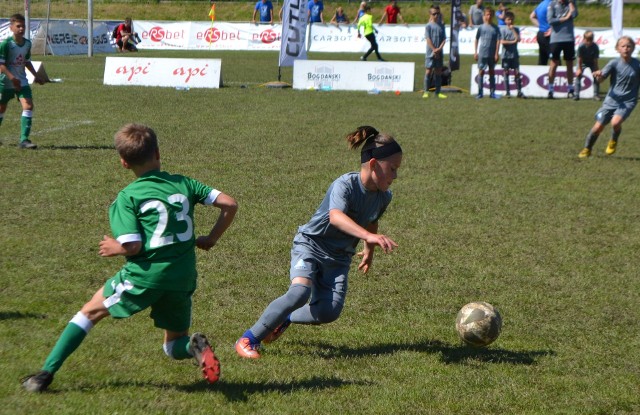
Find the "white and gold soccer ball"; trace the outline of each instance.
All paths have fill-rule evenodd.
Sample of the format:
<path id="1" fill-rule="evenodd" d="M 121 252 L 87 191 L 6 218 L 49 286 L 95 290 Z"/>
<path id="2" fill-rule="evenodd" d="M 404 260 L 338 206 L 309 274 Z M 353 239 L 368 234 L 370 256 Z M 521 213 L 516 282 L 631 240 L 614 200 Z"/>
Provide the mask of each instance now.
<path id="1" fill-rule="evenodd" d="M 495 341 L 500 334 L 502 326 L 502 319 L 500 314 L 497 309 L 490 304 L 485 302 L 474 302 L 464 305 L 457 314 L 456 323 L 456 329 L 461 340 L 467 344 L 476 347 L 483 347 L 488 345 Z"/>

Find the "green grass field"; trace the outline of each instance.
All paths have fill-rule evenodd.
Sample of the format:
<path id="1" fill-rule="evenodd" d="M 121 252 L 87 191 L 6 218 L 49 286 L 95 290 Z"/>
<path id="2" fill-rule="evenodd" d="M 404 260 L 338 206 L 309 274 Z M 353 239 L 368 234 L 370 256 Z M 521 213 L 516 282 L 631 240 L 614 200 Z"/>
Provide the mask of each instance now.
<path id="1" fill-rule="evenodd" d="M 448 100 L 423 100 L 420 93 L 369 95 L 365 92 L 323 92 L 267 89 L 259 85 L 277 78 L 277 53 L 141 52 L 143 56 L 222 58 L 225 89 L 179 91 L 169 88 L 111 87 L 102 85 L 104 57 L 41 57 L 50 76 L 64 82 L 34 87 L 35 108 L 32 138 L 40 147 L 36 152 L 16 149 L 20 109 L 12 100 L 0 130 L 0 275 L 0 414 L 185 414 L 306 413 L 359 414 L 640 414 L 640 354 L 638 254 L 640 235 L 637 204 L 640 196 L 640 111 L 625 122 L 617 154 L 606 158 L 603 151 L 611 129 L 602 135 L 590 160 L 576 159 L 599 103 L 588 100 L 476 100 L 466 94 L 451 94 Z M 222 362 L 223 378 L 213 386 L 206 385 L 190 362 L 171 362 L 162 351 L 162 334 L 144 312 L 128 321 L 101 321 L 57 375 L 50 392 L 38 395 L 23 393 L 17 380 L 39 368 L 65 325 L 103 282 L 120 268 L 123 258 L 100 259 L 97 244 L 109 230 L 107 210 L 116 193 L 134 178 L 120 167 L 111 137 L 122 124 L 134 121 L 151 125 L 159 135 L 164 169 L 196 177 L 235 197 L 241 207 L 232 227 L 212 252 L 198 252 L 199 288 L 195 295 L 193 329 L 208 334 Z M 350 290 L 342 317 L 332 324 L 315 327 L 294 326 L 257 361 L 240 360 L 232 349 L 236 339 L 288 285 L 289 249 L 296 228 L 308 220 L 334 178 L 359 167 L 359 155 L 346 149 L 345 134 L 364 123 L 395 135 L 405 150 L 404 163 L 393 186 L 394 199 L 379 228 L 401 245 L 392 255 L 379 254 L 366 277 L 352 269 Z M 504 322 L 502 336 L 486 350 L 462 347 L 454 330 L 455 314 L 463 304 L 476 300 L 491 302 L 501 311 Z M 218 213 L 201 207 L 197 212 L 196 232 L 207 232 Z M 390 55 L 392 59 L 416 61 L 416 91 L 420 90 L 423 55 Z M 469 88 L 469 57 L 454 75 L 454 85 Z M 357 59 L 356 55 L 311 54 L 312 59 Z"/>

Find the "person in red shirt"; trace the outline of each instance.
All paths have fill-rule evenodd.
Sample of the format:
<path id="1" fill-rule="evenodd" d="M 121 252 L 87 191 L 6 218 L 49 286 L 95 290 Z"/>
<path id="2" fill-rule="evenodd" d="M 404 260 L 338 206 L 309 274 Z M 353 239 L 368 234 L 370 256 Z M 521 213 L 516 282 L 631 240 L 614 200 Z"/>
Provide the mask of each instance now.
<path id="1" fill-rule="evenodd" d="M 132 52 L 137 52 L 138 50 L 136 44 L 140 42 L 140 39 L 137 33 L 133 31 L 131 18 L 127 17 L 124 22 L 120 24 L 114 32 L 116 35 L 116 44 L 119 52 L 129 51 Z"/>
<path id="2" fill-rule="evenodd" d="M 383 23 L 394 24 L 398 23 L 398 17 L 404 25 L 405 22 L 400 12 L 400 8 L 397 5 L 397 0 L 392 0 L 389 5 L 385 9 L 385 11 L 379 22 L 381 26 Z M 385 20 L 386 17 L 386 22 Z"/>

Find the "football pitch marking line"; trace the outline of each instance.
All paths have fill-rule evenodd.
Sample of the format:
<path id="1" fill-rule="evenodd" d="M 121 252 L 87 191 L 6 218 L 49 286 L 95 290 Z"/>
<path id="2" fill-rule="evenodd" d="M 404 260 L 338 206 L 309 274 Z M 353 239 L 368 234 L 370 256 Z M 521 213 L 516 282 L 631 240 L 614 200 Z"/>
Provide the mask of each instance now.
<path id="1" fill-rule="evenodd" d="M 42 134 L 49 133 L 57 131 L 61 131 L 81 126 L 85 125 L 89 125 L 95 122 L 91 120 L 83 120 L 81 121 L 75 122 L 65 125 L 57 127 L 48 128 L 35 131 L 30 136 L 37 136 Z"/>

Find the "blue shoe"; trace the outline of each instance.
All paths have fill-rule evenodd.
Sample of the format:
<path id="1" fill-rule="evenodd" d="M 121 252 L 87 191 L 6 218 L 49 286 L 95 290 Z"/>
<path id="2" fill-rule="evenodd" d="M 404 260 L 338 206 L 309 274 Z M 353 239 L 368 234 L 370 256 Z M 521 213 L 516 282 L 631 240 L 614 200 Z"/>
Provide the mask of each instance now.
<path id="1" fill-rule="evenodd" d="M 476 97 L 476 99 L 481 99 L 483 98 L 483 94 L 481 93 L 479 93 Z"/>
<path id="2" fill-rule="evenodd" d="M 490 96 L 491 99 L 496 99 L 496 100 L 501 98 L 501 96 L 494 94 L 496 93 L 491 93 Z"/>

